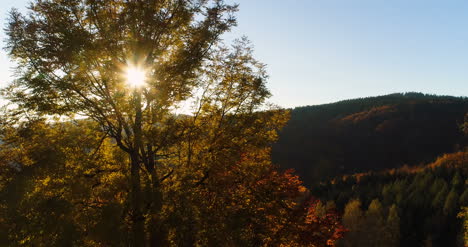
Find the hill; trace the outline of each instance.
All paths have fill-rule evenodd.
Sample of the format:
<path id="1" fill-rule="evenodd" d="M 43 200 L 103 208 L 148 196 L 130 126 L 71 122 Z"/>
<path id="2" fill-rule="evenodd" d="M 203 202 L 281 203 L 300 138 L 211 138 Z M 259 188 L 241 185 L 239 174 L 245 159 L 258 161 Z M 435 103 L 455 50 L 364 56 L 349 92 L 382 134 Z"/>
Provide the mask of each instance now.
<path id="1" fill-rule="evenodd" d="M 387 219 L 393 206 L 399 222 L 397 231 L 392 239 L 397 243 L 393 246 L 463 246 L 462 241 L 463 231 L 461 219 L 457 218 L 460 208 L 468 206 L 468 151 L 445 154 L 432 163 L 423 166 L 413 167 L 406 167 L 378 172 L 372 172 L 343 176 L 312 188 L 313 195 L 336 206 L 339 212 L 344 212 L 343 221 L 345 227 L 351 230 L 342 240 L 343 244 L 352 242 L 359 246 L 385 246 L 380 244 L 367 245 L 372 236 L 386 235 L 378 232 L 384 230 L 375 219 Z M 372 203 L 379 206 L 376 212 L 371 213 L 365 208 L 370 208 Z M 360 207 L 352 206 L 357 200 Z M 353 229 L 363 229 L 353 231 Z"/>
<path id="2" fill-rule="evenodd" d="M 347 100 L 325 105 L 299 107 L 291 110 L 291 119 L 280 134 L 279 140 L 273 147 L 272 157 L 274 162 L 278 164 L 283 168 L 294 168 L 305 182 L 309 186 L 316 182 L 323 181 L 338 175 L 380 170 L 408 165 L 412 166 L 427 163 L 442 154 L 452 152 L 465 145 L 467 141 L 460 129 L 464 116 L 468 111 L 468 98 L 464 97 L 438 96 L 419 93 L 400 93 L 382 96 Z"/>

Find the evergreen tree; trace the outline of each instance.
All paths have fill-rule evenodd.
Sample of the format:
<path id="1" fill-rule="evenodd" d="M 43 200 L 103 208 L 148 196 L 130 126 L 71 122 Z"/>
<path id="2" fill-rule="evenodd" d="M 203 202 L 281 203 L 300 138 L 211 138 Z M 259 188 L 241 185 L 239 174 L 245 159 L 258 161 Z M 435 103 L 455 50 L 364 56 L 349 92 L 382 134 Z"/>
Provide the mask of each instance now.
<path id="1" fill-rule="evenodd" d="M 464 119 L 464 123 L 460 125 L 460 128 L 464 134 L 468 136 L 468 113 L 466 113 Z"/>
<path id="2" fill-rule="evenodd" d="M 436 197 L 439 192 L 443 187 L 447 186 L 447 184 L 444 179 L 440 178 L 437 178 L 432 185 L 429 190 L 432 197 Z"/>
<path id="3" fill-rule="evenodd" d="M 356 199 L 354 200 L 350 200 L 346 205 L 343 216 L 342 220 L 344 226 L 348 231 L 341 242 L 343 243 L 343 246 L 350 247 L 357 247 L 362 246 L 362 240 L 363 235 L 362 232 L 366 226 L 364 225 L 363 212 L 361 208 L 361 204 L 360 200 Z"/>
<path id="4" fill-rule="evenodd" d="M 463 207 L 466 194 L 462 186 L 456 186 L 458 182 L 452 184 L 456 185 L 448 192 L 449 184 L 445 181 L 450 181 L 450 186 L 455 180 L 466 181 L 468 174 L 466 168 L 467 152 L 457 152 L 442 156 L 432 163 L 423 167 L 413 168 L 404 167 L 386 172 L 377 173 L 355 174 L 356 181 L 352 185 L 348 183 L 350 175 L 335 179 L 331 182 L 322 184 L 318 189 L 318 194 L 314 190 L 310 191 L 323 200 L 337 199 L 344 200 L 348 198 L 360 198 L 365 201 L 371 198 L 381 198 L 385 200 L 385 195 L 389 198 L 395 195 L 392 200 L 388 199 L 382 208 L 387 208 L 385 227 L 386 235 L 381 236 L 388 241 L 377 246 L 418 246 L 424 244 L 436 246 L 458 246 L 462 226 L 456 216 L 459 206 Z M 375 234 L 373 223 L 368 221 L 369 217 L 364 217 L 366 221 L 361 229 L 360 239 L 366 240 Z M 358 246 L 368 246 L 368 243 L 359 243 Z M 344 240 L 351 236 L 351 233 L 347 233 Z M 458 201 L 456 195 L 460 195 Z"/>
<path id="5" fill-rule="evenodd" d="M 446 200 L 447 195 L 449 192 L 447 183 L 444 180 L 443 186 L 439 188 L 439 190 L 432 202 L 432 207 L 436 209 L 442 209 Z"/>
<path id="6" fill-rule="evenodd" d="M 459 199 L 459 204 L 462 206 L 468 206 L 468 188 L 466 188 L 461 195 Z"/>
<path id="7" fill-rule="evenodd" d="M 454 188 L 458 190 L 459 189 L 463 186 L 464 181 L 463 181 L 461 176 L 459 172 L 457 171 L 453 177 L 451 181 L 451 185 L 453 189 Z"/>
<path id="8" fill-rule="evenodd" d="M 383 246 L 394 247 L 398 247 L 400 244 L 400 218 L 398 214 L 398 209 L 394 203 L 389 209 L 388 216 L 386 222 L 386 227 L 385 227 L 388 237 L 385 242 Z"/>
<path id="9" fill-rule="evenodd" d="M 443 211 L 445 215 L 450 215 L 455 214 L 458 208 L 458 201 L 459 197 L 458 194 L 455 189 L 452 189 L 448 195 L 447 196 L 444 204 Z"/>
<path id="10" fill-rule="evenodd" d="M 457 216 L 463 220 L 463 228 L 461 231 L 462 233 L 465 246 L 468 246 L 468 207 L 463 207 L 461 211 Z"/>
<path id="11" fill-rule="evenodd" d="M 364 242 L 363 246 L 384 246 L 388 242 L 387 235 L 383 213 L 383 209 L 381 204 L 378 199 L 374 199 L 370 204 L 365 214 L 364 223 L 365 229 L 366 229 L 364 233 L 361 237 Z"/>

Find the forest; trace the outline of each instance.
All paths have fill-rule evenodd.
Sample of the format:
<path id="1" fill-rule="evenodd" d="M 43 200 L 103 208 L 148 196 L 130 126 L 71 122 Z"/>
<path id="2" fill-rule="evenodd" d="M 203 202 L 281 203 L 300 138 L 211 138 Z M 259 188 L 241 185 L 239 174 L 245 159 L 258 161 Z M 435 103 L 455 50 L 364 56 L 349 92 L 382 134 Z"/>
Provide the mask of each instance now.
<path id="1" fill-rule="evenodd" d="M 316 207 L 317 212 L 335 210 L 342 216 L 341 221 L 344 227 L 348 232 L 337 242 L 337 246 L 464 246 L 464 240 L 467 236 L 463 224 L 463 208 L 468 206 L 468 155 L 466 147 L 468 134 L 468 100 L 462 97 L 438 96 L 419 93 L 404 93 L 348 100 L 330 104 L 296 108 L 291 110 L 291 119 L 280 132 L 280 138 L 273 146 L 273 159 L 280 164 L 283 169 L 294 168 L 310 189 L 310 193 L 321 201 Z"/>
<path id="2" fill-rule="evenodd" d="M 401 93 L 341 101 L 329 104 L 285 109 L 270 103 L 267 66 L 256 58 L 252 44 L 245 36 L 228 42 L 224 38 L 237 24 L 238 5 L 225 0 L 111 0 L 33 0 L 25 12 L 15 9 L 10 10 L 5 29 L 5 49 L 9 58 L 15 63 L 14 78 L 0 90 L 3 104 L 0 110 L 0 246 L 163 246 L 276 246 L 280 247 L 453 246 L 468 246 L 468 99 L 464 97 L 438 96 L 419 93 Z"/>
<path id="3" fill-rule="evenodd" d="M 200 174 L 202 179 L 194 183 L 186 167 L 168 166 L 161 181 L 168 194 L 163 216 L 169 239 L 166 245 L 185 246 L 194 240 L 201 245 L 219 246 L 228 241 L 235 246 L 295 246 L 464 246 L 466 235 L 462 208 L 468 206 L 468 154 L 464 145 L 468 124 L 457 117 L 462 110 L 453 106 L 455 128 L 447 123 L 443 129 L 441 123 L 420 120 L 417 113 L 411 121 L 435 125 L 421 128 L 453 133 L 440 152 L 420 152 L 420 161 L 436 156 L 431 162 L 400 165 L 396 163 L 366 169 L 362 166 L 352 167 L 355 163 L 346 164 L 362 173 L 337 171 L 333 179 L 312 180 L 312 186 L 304 187 L 300 173 L 280 166 L 280 171 L 268 162 L 268 145 L 262 149 L 253 149 L 251 153 L 243 152 L 237 163 L 212 172 L 211 176 Z M 118 245 L 129 240 L 125 233 L 128 226 L 126 194 L 130 190 L 126 181 L 129 175 L 122 164 L 126 154 L 118 149 L 113 141 L 98 136 L 99 128 L 93 121 L 79 120 L 57 124 L 38 119 L 14 127 L 3 121 L 1 158 L 9 164 L 3 171 L 0 187 L 2 212 L 0 219 L 3 245 L 13 242 L 23 245 L 46 242 L 54 246 L 76 245 Z M 418 95 L 427 104 L 465 104 L 463 98 Z M 275 111 L 254 114 L 256 119 L 269 119 L 274 116 L 283 125 L 285 112 Z M 399 112 L 389 116 L 385 114 L 371 124 L 357 122 L 363 130 L 404 114 Z M 388 153 L 399 147 L 386 145 Z M 404 101 L 406 94 L 392 96 Z M 374 107 L 369 103 L 369 109 L 382 109 L 378 104 Z M 381 96 L 365 100 L 376 102 Z M 258 125 L 256 132 L 266 127 Z M 426 107 L 429 111 L 440 106 Z M 453 152 L 442 153 L 451 147 Z M 380 158 L 376 155 L 367 158 Z M 358 116 L 354 113 L 346 116 Z M 279 136 L 284 137 L 284 130 Z"/>
<path id="4" fill-rule="evenodd" d="M 405 167 L 378 172 L 370 172 L 343 176 L 315 187 L 312 192 L 315 196 L 336 207 L 343 215 L 342 221 L 346 229 L 350 231 L 338 246 L 464 246 L 463 220 L 459 217 L 460 208 L 468 206 L 468 188 L 466 184 L 468 172 L 468 151 L 444 155 L 427 165 L 415 167 Z"/>
<path id="5" fill-rule="evenodd" d="M 339 175 L 395 168 L 405 165 L 413 166 L 427 164 L 442 154 L 463 150 L 467 143 L 468 139 L 460 130 L 460 126 L 468 109 L 468 99 L 464 97 L 436 96 L 418 93 L 402 93 L 382 96 L 348 100 L 324 105 L 300 107 L 291 109 L 291 119 L 281 131 L 279 141 L 273 145 L 272 157 L 274 162 L 285 168 L 294 168 L 308 186 L 321 181 L 325 181 Z"/>

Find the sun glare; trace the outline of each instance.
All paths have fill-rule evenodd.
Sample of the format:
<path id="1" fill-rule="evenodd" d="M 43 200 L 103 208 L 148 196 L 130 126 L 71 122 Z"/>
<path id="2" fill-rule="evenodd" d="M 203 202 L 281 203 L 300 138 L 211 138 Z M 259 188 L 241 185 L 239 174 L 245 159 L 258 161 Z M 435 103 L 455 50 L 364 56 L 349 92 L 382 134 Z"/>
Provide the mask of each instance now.
<path id="1" fill-rule="evenodd" d="M 145 85 L 146 77 L 146 71 L 141 68 L 134 66 L 128 66 L 125 73 L 127 84 L 133 87 L 141 87 Z"/>

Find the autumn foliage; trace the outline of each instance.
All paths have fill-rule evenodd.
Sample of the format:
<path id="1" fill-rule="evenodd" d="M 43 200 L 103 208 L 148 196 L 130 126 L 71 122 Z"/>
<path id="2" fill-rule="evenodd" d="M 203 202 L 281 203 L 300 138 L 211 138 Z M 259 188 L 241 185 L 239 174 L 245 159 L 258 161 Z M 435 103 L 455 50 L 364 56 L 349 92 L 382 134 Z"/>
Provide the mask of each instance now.
<path id="1" fill-rule="evenodd" d="M 128 207 L 129 187 L 129 173 L 123 168 L 127 158 L 112 142 L 96 134 L 96 125 L 88 121 L 82 121 L 50 124 L 37 120 L 14 127 L 3 125 L 1 156 L 2 181 L 0 189 L 0 213 L 1 244 L 48 246 L 78 245 L 85 246 L 121 246 L 128 244 L 131 224 Z M 215 168 L 196 184 L 188 183 L 183 171 L 178 170 L 164 180 L 165 199 L 159 219 L 161 223 L 158 230 L 166 232 L 167 238 L 165 245 L 170 246 L 333 246 L 334 241 L 340 237 L 343 230 L 339 223 L 338 215 L 331 211 L 322 216 L 315 211 L 316 200 L 311 200 L 308 191 L 292 170 L 280 172 L 268 162 L 269 148 L 241 153 L 236 162 Z"/>

